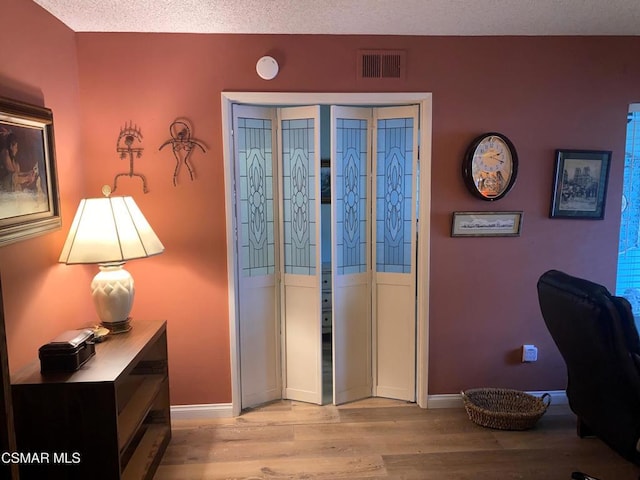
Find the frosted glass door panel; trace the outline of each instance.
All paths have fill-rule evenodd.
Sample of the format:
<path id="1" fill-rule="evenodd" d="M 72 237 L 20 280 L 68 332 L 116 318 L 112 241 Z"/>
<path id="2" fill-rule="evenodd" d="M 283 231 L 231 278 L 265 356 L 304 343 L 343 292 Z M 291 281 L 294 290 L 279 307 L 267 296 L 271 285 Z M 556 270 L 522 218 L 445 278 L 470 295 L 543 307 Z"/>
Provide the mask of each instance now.
<path id="1" fill-rule="evenodd" d="M 315 204 L 318 190 L 316 186 L 318 177 L 316 171 L 316 145 L 314 140 L 315 124 L 315 118 L 302 119 L 282 120 L 281 124 L 282 134 L 283 213 L 284 227 L 284 269 L 285 273 L 312 275 L 316 274 L 316 250 L 318 245 L 316 239 L 317 218 Z"/>
<path id="2" fill-rule="evenodd" d="M 368 234 L 367 230 L 368 204 L 367 194 L 368 190 L 368 177 L 370 161 L 369 148 L 369 119 L 354 119 L 337 117 L 336 122 L 335 140 L 336 152 L 333 158 L 334 185 L 333 189 L 336 193 L 334 202 L 336 218 L 336 263 L 334 267 L 338 274 L 357 273 L 367 272 L 368 262 L 367 256 L 368 250 L 367 244 Z M 344 109 L 340 109 L 338 113 L 345 115 Z"/>
<path id="3" fill-rule="evenodd" d="M 415 118 L 391 118 L 377 120 L 376 189 L 376 271 L 382 272 L 407 273 L 411 272 L 414 216 L 413 176 L 415 169 L 413 164 L 415 160 Z"/>
<path id="4" fill-rule="evenodd" d="M 272 139 L 273 127 L 271 119 L 257 119 L 239 117 L 236 129 L 238 150 L 237 154 L 239 174 L 239 202 L 242 273 L 243 276 L 256 276 L 275 273 L 274 243 L 273 168 L 273 150 Z"/>

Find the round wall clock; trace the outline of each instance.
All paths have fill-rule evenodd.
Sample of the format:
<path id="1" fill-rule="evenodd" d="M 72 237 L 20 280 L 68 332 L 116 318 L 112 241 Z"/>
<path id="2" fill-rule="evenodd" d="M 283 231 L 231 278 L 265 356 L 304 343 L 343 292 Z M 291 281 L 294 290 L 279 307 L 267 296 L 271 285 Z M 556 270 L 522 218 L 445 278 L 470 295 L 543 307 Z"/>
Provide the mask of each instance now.
<path id="1" fill-rule="evenodd" d="M 494 132 L 489 132 L 481 135 L 474 139 L 469 146 L 465 155 L 462 166 L 462 174 L 466 185 L 473 195 L 483 200 L 490 201 L 495 201 L 505 196 L 513 186 L 516 180 L 518 164 L 517 154 L 514 145 L 505 135 Z"/>

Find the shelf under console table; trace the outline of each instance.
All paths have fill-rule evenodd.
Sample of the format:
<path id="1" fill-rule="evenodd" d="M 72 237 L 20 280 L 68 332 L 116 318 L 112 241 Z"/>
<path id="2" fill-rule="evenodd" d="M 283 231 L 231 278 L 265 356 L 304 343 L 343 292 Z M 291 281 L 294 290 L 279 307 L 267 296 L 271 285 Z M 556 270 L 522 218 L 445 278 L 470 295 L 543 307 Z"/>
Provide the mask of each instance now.
<path id="1" fill-rule="evenodd" d="M 95 356 L 74 373 L 40 373 L 40 363 L 36 360 L 11 376 L 16 435 L 17 452 L 24 456 L 20 460 L 20 480 L 37 479 L 78 479 L 133 480 L 152 479 L 171 437 L 166 321 L 147 321 L 133 320 L 131 331 L 108 337 L 104 342 L 97 344 Z"/>

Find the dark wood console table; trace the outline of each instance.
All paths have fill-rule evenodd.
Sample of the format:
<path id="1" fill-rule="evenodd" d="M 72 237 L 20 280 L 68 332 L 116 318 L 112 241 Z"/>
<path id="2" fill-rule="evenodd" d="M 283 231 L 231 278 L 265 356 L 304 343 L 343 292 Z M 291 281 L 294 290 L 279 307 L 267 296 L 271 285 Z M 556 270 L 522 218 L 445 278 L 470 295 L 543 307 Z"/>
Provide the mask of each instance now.
<path id="1" fill-rule="evenodd" d="M 74 373 L 41 374 L 39 360 L 35 361 L 12 376 L 12 390 L 17 446 L 17 452 L 41 454 L 39 458 L 20 463 L 20 479 L 76 479 L 133 480 L 152 479 L 171 436 L 166 321 L 134 321 L 130 332 L 109 337 L 102 343 L 96 344 L 96 355 Z"/>

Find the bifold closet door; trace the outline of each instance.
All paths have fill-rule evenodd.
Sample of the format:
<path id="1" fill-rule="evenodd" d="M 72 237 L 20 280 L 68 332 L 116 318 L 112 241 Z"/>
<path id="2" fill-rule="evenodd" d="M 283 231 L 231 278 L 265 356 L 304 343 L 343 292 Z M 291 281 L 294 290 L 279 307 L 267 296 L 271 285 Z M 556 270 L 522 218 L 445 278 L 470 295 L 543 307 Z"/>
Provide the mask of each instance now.
<path id="1" fill-rule="evenodd" d="M 322 404 L 321 248 L 320 243 L 320 112 L 319 106 L 283 108 L 254 107 L 234 105 L 235 187 L 238 264 L 238 304 L 242 409 L 279 398 Z M 380 108 L 331 107 L 332 272 L 334 403 L 338 404 L 373 395 L 415 401 L 416 317 L 416 229 L 418 106 Z"/>
<path id="2" fill-rule="evenodd" d="M 277 190 L 276 137 L 276 124 L 275 109 L 233 105 L 233 123 L 235 158 L 235 210 L 237 235 L 238 281 L 238 297 L 241 392 L 242 409 L 282 397 L 280 351 L 280 323 L 278 303 L 279 298 L 277 281 L 278 275 L 279 251 L 277 247 L 278 217 L 274 194 Z"/>
<path id="3" fill-rule="evenodd" d="M 280 191 L 282 200 L 281 247 L 283 266 L 281 297 L 283 321 L 284 397 L 288 399 L 322 404 L 321 276 L 320 211 L 320 106 L 279 108 L 279 144 L 281 155 Z"/>
<path id="4" fill-rule="evenodd" d="M 374 349 L 375 350 L 374 395 L 414 402 L 416 397 L 416 226 L 418 167 L 418 106 L 377 108 L 375 112 L 374 145 L 373 219 L 375 218 L 373 260 Z"/>
<path id="5" fill-rule="evenodd" d="M 371 396 L 372 391 L 371 280 L 371 190 L 370 186 L 371 156 L 371 134 L 372 108 L 331 107 L 332 152 L 331 165 L 332 296 L 333 388 L 333 403 L 340 404 Z"/>
<path id="6" fill-rule="evenodd" d="M 366 108 L 332 107 L 332 244 L 334 403 L 342 403 L 372 395 L 415 402 L 416 346 L 416 221 L 418 154 L 418 106 Z"/>

